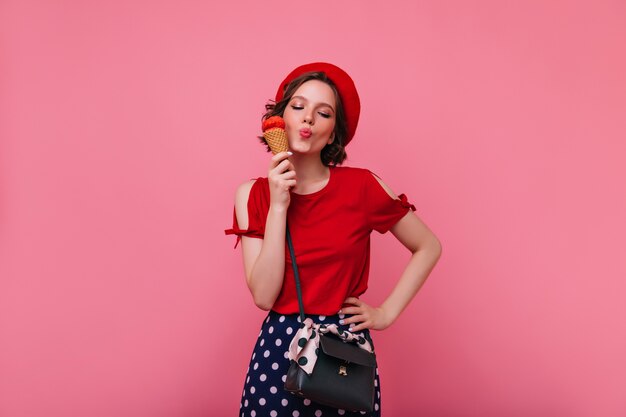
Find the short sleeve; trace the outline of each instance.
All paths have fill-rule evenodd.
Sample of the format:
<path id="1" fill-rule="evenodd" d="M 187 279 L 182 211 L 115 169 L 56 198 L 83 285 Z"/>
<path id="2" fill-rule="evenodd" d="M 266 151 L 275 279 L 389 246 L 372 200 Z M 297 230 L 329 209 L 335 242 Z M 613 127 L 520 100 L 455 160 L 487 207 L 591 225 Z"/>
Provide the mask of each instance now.
<path id="1" fill-rule="evenodd" d="M 237 239 L 235 245 L 235 249 L 243 236 L 258 238 L 264 238 L 265 225 L 267 216 L 268 201 L 267 197 L 263 191 L 264 182 L 262 178 L 258 178 L 251 188 L 247 204 L 248 214 L 248 229 L 243 229 L 239 228 L 236 215 L 236 210 L 233 208 L 233 225 L 231 229 L 225 229 L 225 235 L 236 235 Z"/>
<path id="2" fill-rule="evenodd" d="M 398 195 L 398 199 L 392 198 L 374 176 L 375 174 L 370 171 L 366 171 L 365 177 L 364 196 L 364 204 L 367 222 L 371 230 L 375 230 L 382 234 L 388 231 L 410 210 L 416 211 L 415 206 L 409 203 L 405 194 Z"/>

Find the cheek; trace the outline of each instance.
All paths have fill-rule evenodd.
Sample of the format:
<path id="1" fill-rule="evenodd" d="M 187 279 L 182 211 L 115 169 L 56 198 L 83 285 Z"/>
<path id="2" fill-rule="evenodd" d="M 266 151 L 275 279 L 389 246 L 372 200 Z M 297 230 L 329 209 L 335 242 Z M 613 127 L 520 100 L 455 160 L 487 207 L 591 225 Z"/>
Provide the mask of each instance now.
<path id="1" fill-rule="evenodd" d="M 326 120 L 327 123 L 326 124 L 325 129 L 328 133 L 329 135 L 333 132 L 335 127 L 335 123 L 334 119 L 332 120 Z"/>
<path id="2" fill-rule="evenodd" d="M 293 124 L 297 122 L 297 115 L 292 109 L 288 108 L 283 112 L 283 120 L 285 121 L 286 127 L 288 127 L 292 124 Z"/>
<path id="3" fill-rule="evenodd" d="M 293 120 L 286 115 L 285 116 L 284 114 L 283 119 L 285 123 L 285 129 L 288 130 L 292 129 L 296 124 Z"/>

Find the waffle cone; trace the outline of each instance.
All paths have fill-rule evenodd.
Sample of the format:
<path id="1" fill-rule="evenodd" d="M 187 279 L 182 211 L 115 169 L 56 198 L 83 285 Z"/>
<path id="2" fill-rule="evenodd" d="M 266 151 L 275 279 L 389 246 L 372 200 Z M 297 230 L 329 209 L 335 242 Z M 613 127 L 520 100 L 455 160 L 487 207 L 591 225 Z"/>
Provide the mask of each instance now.
<path id="1" fill-rule="evenodd" d="M 268 144 L 273 154 L 286 151 L 288 150 L 288 145 L 287 136 L 285 130 L 281 128 L 272 128 L 263 132 L 263 136 Z"/>

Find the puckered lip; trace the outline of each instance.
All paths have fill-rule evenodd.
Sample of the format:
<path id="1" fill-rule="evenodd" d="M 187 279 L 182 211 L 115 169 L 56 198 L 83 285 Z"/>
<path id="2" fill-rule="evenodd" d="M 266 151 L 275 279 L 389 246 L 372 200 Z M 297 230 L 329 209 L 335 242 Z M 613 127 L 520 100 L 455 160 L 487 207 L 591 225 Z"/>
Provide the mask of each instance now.
<path id="1" fill-rule="evenodd" d="M 304 138 L 309 138 L 312 134 L 312 130 L 309 128 L 303 128 L 299 130 L 300 136 L 302 136 Z"/>

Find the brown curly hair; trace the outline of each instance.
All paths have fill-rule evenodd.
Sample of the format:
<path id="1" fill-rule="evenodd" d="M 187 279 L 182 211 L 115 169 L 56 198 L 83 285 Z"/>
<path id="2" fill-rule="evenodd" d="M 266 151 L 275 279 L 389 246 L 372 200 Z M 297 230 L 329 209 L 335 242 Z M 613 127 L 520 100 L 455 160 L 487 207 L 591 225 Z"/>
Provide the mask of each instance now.
<path id="1" fill-rule="evenodd" d="M 334 136 L 332 144 L 328 144 L 321 150 L 321 158 L 322 162 L 325 166 L 342 164 L 347 157 L 344 144 L 348 131 L 342 101 L 336 87 L 330 78 L 323 72 L 308 72 L 296 78 L 285 86 L 283 97 L 280 101 L 276 102 L 271 101 L 265 105 L 266 112 L 261 119 L 264 120 L 273 116 L 283 116 L 286 107 L 296 90 L 304 83 L 311 80 L 319 80 L 329 85 L 334 93 L 336 105 Z M 271 151 L 265 139 L 261 136 L 259 136 L 260 141 L 267 146 L 267 152 Z"/>

